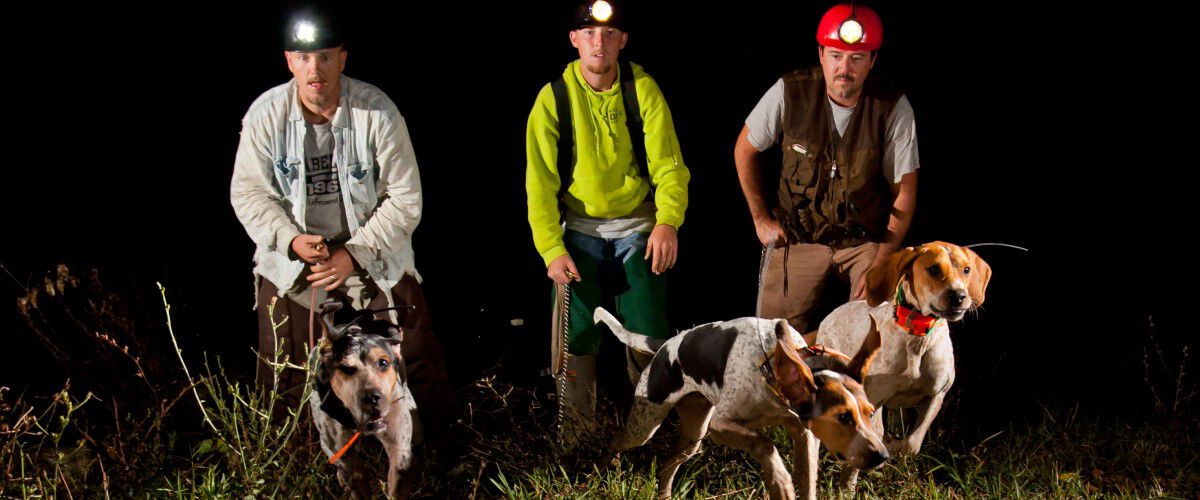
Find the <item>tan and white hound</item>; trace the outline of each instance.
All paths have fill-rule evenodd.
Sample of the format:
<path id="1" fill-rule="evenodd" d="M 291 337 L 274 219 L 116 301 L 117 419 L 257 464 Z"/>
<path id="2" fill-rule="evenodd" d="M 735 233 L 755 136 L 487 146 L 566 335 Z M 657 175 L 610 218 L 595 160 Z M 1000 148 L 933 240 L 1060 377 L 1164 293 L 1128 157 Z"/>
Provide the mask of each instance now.
<path id="1" fill-rule="evenodd" d="M 866 276 L 867 300 L 850 302 L 839 307 L 822 321 L 817 332 L 806 335 L 806 340 L 838 350 L 852 350 L 861 345 L 871 331 L 873 323 L 879 325 L 882 347 L 871 365 L 863 384 L 869 400 L 879 407 L 892 409 L 917 407 L 918 416 L 912 431 L 902 439 L 888 442 L 888 451 L 894 454 L 918 453 L 928 430 L 955 378 L 954 355 L 947 322 L 960 320 L 967 312 L 983 304 L 991 272 L 989 265 L 970 249 L 943 242 L 934 242 L 915 247 L 909 247 L 892 254 L 888 261 L 871 269 Z M 847 468 L 843 476 L 843 485 L 852 491 L 857 480 L 858 469 Z M 878 411 L 872 417 L 874 429 L 883 437 L 883 411 Z"/>

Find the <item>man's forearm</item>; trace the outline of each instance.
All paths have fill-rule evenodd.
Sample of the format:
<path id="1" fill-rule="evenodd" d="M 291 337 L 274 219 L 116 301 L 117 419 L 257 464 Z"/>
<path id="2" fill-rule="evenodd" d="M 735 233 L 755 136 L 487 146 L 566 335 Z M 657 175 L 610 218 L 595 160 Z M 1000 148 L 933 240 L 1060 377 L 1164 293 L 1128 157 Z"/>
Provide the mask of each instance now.
<path id="1" fill-rule="evenodd" d="M 760 164 L 757 152 L 747 139 L 747 128 L 744 127 L 738 138 L 735 146 L 734 157 L 740 184 L 748 205 L 753 220 L 759 220 L 769 215 L 767 202 L 763 194 Z"/>
<path id="2" fill-rule="evenodd" d="M 894 190 L 895 196 L 888 221 L 887 232 L 881 246 L 880 254 L 886 255 L 900 248 L 911 225 L 916 205 L 917 183 L 917 175 L 915 171 L 903 176 L 901 181 Z"/>

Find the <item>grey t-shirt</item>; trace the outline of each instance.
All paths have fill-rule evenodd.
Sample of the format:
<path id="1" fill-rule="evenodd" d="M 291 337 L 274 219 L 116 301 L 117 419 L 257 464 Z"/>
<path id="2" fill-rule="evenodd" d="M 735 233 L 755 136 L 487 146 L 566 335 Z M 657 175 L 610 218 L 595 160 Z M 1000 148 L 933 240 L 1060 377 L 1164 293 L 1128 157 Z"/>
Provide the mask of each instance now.
<path id="1" fill-rule="evenodd" d="M 564 224 L 565 228 L 591 236 L 610 240 L 623 238 L 637 232 L 652 232 L 656 224 L 656 206 L 652 198 L 640 204 L 628 215 L 610 219 L 594 218 L 578 214 L 570 210 L 566 211 Z"/>
<path id="2" fill-rule="evenodd" d="M 307 202 L 305 218 L 306 234 L 317 234 L 331 240 L 345 239 L 348 234 L 348 225 L 342 199 L 342 194 L 338 180 L 338 167 L 333 160 L 334 139 L 332 133 L 332 123 L 314 124 L 308 121 L 305 145 Z M 350 298 L 353 308 L 363 309 L 375 294 L 374 287 L 356 271 L 349 276 L 338 291 Z M 289 298 L 307 307 L 312 299 L 311 294 L 316 289 L 316 303 L 324 301 L 327 295 L 323 287 L 312 289 L 306 279 L 312 272 L 306 267 L 288 293 Z"/>
<path id="3" fill-rule="evenodd" d="M 911 105 L 905 96 L 901 95 L 887 121 L 883 157 L 883 173 L 894 183 L 899 183 L 905 174 L 916 171 L 919 167 L 919 157 L 915 122 Z M 763 151 L 777 143 L 781 133 L 784 108 L 784 83 L 782 77 L 765 94 L 746 119 L 748 131 L 747 137 L 751 145 L 758 151 Z M 839 135 L 843 134 L 851 118 L 854 108 L 841 106 L 829 99 Z"/>
<path id="4" fill-rule="evenodd" d="M 322 124 L 307 123 L 308 128 L 305 141 L 307 203 L 305 220 L 306 233 L 320 235 L 330 239 L 340 238 L 347 234 L 347 223 L 338 180 L 338 167 L 332 160 L 334 141 L 331 129 L 331 122 Z"/>

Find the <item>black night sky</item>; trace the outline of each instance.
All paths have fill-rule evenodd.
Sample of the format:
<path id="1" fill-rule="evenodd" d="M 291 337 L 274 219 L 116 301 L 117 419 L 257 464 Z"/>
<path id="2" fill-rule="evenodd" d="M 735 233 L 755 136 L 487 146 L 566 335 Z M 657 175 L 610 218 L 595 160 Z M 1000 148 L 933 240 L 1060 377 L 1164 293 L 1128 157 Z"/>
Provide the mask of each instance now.
<path id="1" fill-rule="evenodd" d="M 873 1 L 885 21 L 886 41 L 874 71 L 905 88 L 916 113 L 922 166 L 916 219 L 907 241 L 1002 242 L 1030 248 L 1030 254 L 996 247 L 978 250 L 995 271 L 983 311 L 953 328 L 962 408 L 999 420 L 1047 406 L 1075 405 L 1100 413 L 1147 407 L 1141 355 L 1149 332 L 1166 348 L 1195 345 L 1192 301 L 1199 274 L 1190 242 L 1195 226 L 1187 199 L 1190 141 L 1175 122 L 1194 116 L 1194 104 L 1172 63 L 1150 62 L 1119 12 L 1048 10 L 1037 2 L 915 2 Z M 114 288 L 141 289 L 152 303 L 155 280 L 168 286 L 184 348 L 220 354 L 236 370 L 252 373 L 250 348 L 256 344 L 251 271 L 253 246 L 230 209 L 228 191 L 241 117 L 256 95 L 288 79 L 279 28 L 287 6 L 279 3 L 158 3 L 137 7 L 108 2 L 27 12 L 29 32 L 8 44 L 7 221 L 0 261 L 23 285 L 63 261 L 79 274 L 96 267 Z M 524 137 L 526 118 L 538 89 L 576 57 L 567 39 L 567 2 L 407 2 L 343 5 L 350 32 L 346 74 L 377 85 L 392 97 L 409 123 L 425 195 L 424 218 L 414 238 L 416 260 L 455 384 L 464 385 L 499 362 L 502 376 L 530 385 L 545 366 L 549 286 L 525 220 Z M 690 209 L 681 231 L 681 260 L 672 274 L 671 314 L 676 328 L 753 314 L 759 248 L 733 165 L 733 145 L 745 117 L 766 89 L 788 69 L 817 64 L 813 27 L 830 2 L 672 2 L 635 2 L 626 57 L 646 67 L 668 98 L 692 180 Z M 53 390 L 65 378 L 7 305 L 0 383 Z M 4 297 L 15 298 L 21 289 L 4 275 Z"/>

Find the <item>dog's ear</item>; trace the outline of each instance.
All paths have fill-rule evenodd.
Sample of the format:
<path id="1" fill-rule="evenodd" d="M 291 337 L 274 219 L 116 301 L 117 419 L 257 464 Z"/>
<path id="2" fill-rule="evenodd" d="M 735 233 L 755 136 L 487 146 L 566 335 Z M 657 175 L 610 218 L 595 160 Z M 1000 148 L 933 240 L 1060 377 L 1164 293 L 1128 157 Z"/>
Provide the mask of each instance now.
<path id="1" fill-rule="evenodd" d="M 334 314 L 343 307 L 343 303 L 339 300 L 333 297 L 329 297 L 319 305 L 317 311 L 319 319 L 325 330 L 326 334 L 330 341 L 334 341 L 341 337 L 340 332 L 336 332 L 336 329 L 333 323 Z"/>
<path id="2" fill-rule="evenodd" d="M 393 325 L 388 325 L 387 328 L 386 338 L 388 343 L 393 346 L 397 346 L 401 345 L 403 338 L 403 330 Z"/>
<path id="3" fill-rule="evenodd" d="M 780 387 L 786 398 L 794 404 L 810 404 L 817 390 L 811 370 L 800 358 L 797 348 L 791 340 L 790 329 L 786 321 L 777 319 L 775 326 L 775 331 L 777 342 L 773 358 L 773 370 Z"/>
<path id="4" fill-rule="evenodd" d="M 985 291 L 991 276 L 992 272 L 989 265 L 972 250 L 964 247 L 963 250 L 967 253 L 970 263 L 970 272 L 968 275 L 968 293 L 972 299 L 973 303 L 973 307 L 977 307 L 983 303 L 985 298 Z"/>
<path id="5" fill-rule="evenodd" d="M 912 247 L 906 247 L 891 254 L 886 261 L 880 263 L 868 270 L 865 277 L 867 301 L 871 308 L 881 303 L 892 299 L 898 282 L 920 253 Z"/>
<path id="6" fill-rule="evenodd" d="M 857 353 L 847 366 L 848 375 L 857 380 L 860 384 L 865 382 L 865 378 L 872 362 L 880 350 L 881 344 L 881 333 L 874 317 L 870 315 L 871 331 L 868 335 Z"/>

